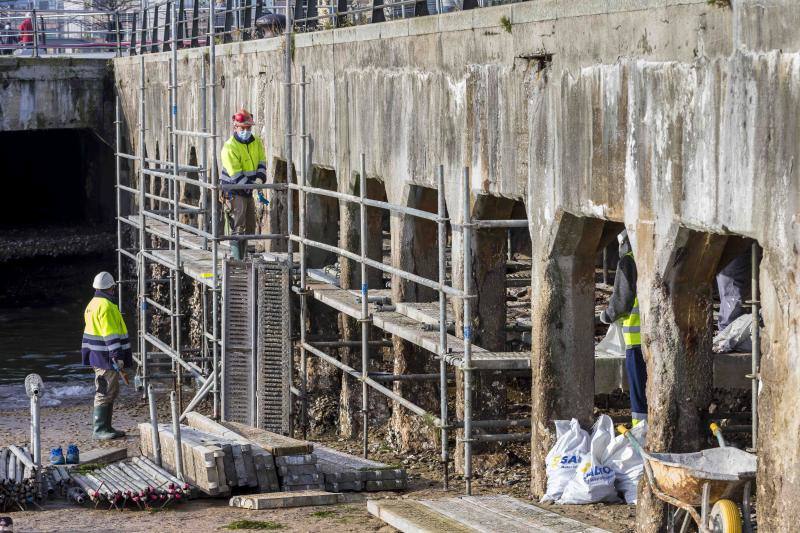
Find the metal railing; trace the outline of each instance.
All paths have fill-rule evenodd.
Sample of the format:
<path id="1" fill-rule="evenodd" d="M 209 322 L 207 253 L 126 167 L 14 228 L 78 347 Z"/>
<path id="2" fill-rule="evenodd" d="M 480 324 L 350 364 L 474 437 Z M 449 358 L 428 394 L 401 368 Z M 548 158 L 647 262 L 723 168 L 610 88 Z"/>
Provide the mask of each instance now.
<path id="1" fill-rule="evenodd" d="M 114 56 L 127 49 L 133 14 L 117 10 L 106 11 L 100 10 L 86 10 L 81 8 L 61 10 L 0 10 L 0 55 L 31 56 L 35 57 L 74 54 Z"/>

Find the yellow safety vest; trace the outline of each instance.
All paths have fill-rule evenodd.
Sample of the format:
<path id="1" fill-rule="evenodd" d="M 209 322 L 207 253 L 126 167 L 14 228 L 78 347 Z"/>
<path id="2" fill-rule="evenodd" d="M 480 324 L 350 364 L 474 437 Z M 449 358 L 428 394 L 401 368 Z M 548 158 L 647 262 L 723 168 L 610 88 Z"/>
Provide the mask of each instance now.
<path id="1" fill-rule="evenodd" d="M 626 346 L 627 349 L 641 345 L 641 335 L 640 331 L 641 325 L 641 320 L 639 308 L 638 296 L 634 298 L 633 307 L 628 315 L 627 315 L 622 319 L 623 335 Z M 624 255 L 633 258 L 633 253 L 631 252 Z"/>
<path id="2" fill-rule="evenodd" d="M 251 141 L 244 144 L 232 136 L 224 143 L 221 154 L 221 169 L 220 184 L 224 191 L 225 185 L 253 184 L 258 178 L 266 182 L 266 157 L 261 139 L 254 135 Z M 246 194 L 246 191 L 237 191 L 241 194 Z"/>
<path id="3" fill-rule="evenodd" d="M 84 312 L 85 326 L 82 342 L 82 354 L 83 364 L 106 369 L 112 368 L 111 360 L 124 360 L 124 365 L 130 367 L 132 363 L 131 348 L 127 329 L 122 316 L 117 305 L 105 296 L 96 295 L 90 302 Z"/>

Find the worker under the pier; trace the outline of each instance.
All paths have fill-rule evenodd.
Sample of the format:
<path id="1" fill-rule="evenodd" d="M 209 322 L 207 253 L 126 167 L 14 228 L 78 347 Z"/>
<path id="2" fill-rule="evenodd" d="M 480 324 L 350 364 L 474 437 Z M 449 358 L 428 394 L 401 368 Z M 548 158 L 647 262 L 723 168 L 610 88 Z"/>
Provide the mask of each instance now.
<path id="1" fill-rule="evenodd" d="M 646 368 L 641 348 L 641 336 L 640 332 L 641 322 L 637 293 L 637 269 L 627 232 L 625 230 L 618 235 L 619 249 L 619 259 L 616 271 L 613 290 L 606 309 L 599 315 L 599 320 L 607 325 L 621 320 L 626 350 L 625 367 L 628 375 L 632 422 L 634 426 L 647 418 L 646 383 L 647 379 Z"/>
<path id="2" fill-rule="evenodd" d="M 93 433 L 94 439 L 107 440 L 125 436 L 124 432 L 115 430 L 112 426 L 113 404 L 119 393 L 119 381 L 122 374 L 124 380 L 124 368 L 132 366 L 132 355 L 127 329 L 117 303 L 115 293 L 115 280 L 109 272 L 101 272 L 94 277 L 93 286 L 96 293 L 84 311 L 85 325 L 81 349 L 83 364 L 94 368 L 96 392 L 94 398 Z"/>
<path id="3" fill-rule="evenodd" d="M 242 107 L 233 117 L 233 135 L 224 143 L 221 153 L 222 164 L 220 182 L 223 208 L 226 220 L 226 234 L 233 236 L 252 235 L 255 230 L 255 207 L 253 197 L 253 189 L 239 186 L 266 182 L 266 157 L 261 139 L 253 134 L 252 130 L 254 123 L 252 115 Z M 243 260 L 247 253 L 247 240 L 239 238 L 230 241 L 231 255 L 235 260 Z M 259 189 L 257 196 L 263 204 L 269 203 Z"/>
<path id="4" fill-rule="evenodd" d="M 751 286 L 751 255 L 748 251 L 737 256 L 731 261 L 717 274 L 716 278 L 720 299 L 720 307 L 718 319 L 718 328 L 721 332 L 732 322 L 745 313 L 744 302 L 750 296 Z"/>

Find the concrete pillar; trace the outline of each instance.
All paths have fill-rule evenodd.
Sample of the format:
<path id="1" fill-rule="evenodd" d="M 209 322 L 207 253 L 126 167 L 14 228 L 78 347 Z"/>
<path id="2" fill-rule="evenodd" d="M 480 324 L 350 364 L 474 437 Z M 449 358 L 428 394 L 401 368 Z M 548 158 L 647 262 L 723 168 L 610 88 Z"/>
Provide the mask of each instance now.
<path id="1" fill-rule="evenodd" d="M 581 218 L 562 212 L 556 219 L 552 233 L 534 236 L 533 243 L 531 304 L 532 308 L 532 472 L 531 489 L 534 495 L 541 496 L 546 488 L 545 457 L 555 439 L 554 420 L 577 418 L 584 427 L 591 427 L 594 399 L 594 268 L 596 253 L 601 242 L 604 220 Z"/>
<path id="2" fill-rule="evenodd" d="M 258 230 L 263 233 L 287 233 L 287 212 L 288 208 L 286 191 L 278 191 L 270 190 L 266 195 L 270 202 L 269 209 L 256 221 Z M 272 168 L 273 183 L 287 183 L 287 166 L 284 160 L 275 159 Z M 267 241 L 266 250 L 272 252 L 286 252 L 287 244 L 285 239 L 274 239 Z M 295 233 L 299 224 L 299 207 L 297 191 L 293 191 L 293 217 Z M 296 168 L 293 174 L 296 180 Z M 293 250 L 297 250 L 296 244 Z"/>
<path id="3" fill-rule="evenodd" d="M 642 341 L 648 376 L 647 392 L 649 428 L 646 447 L 652 452 L 693 452 L 703 448 L 709 434 L 702 415 L 708 409 L 713 381 L 713 362 L 711 343 L 713 332 L 711 286 L 728 237 L 692 231 L 674 225 L 662 233 L 651 223 L 639 222 L 632 237 L 638 273 L 637 290 L 642 317 Z M 664 531 L 665 507 L 642 483 L 637 508 L 637 530 L 650 532 Z"/>
<path id="4" fill-rule="evenodd" d="M 759 529 L 763 531 L 787 531 L 800 521 L 800 478 L 797 473 L 800 469 L 800 367 L 800 321 L 797 316 L 800 305 L 800 263 L 796 251 L 800 239 L 795 232 L 794 254 L 785 247 L 765 248 L 760 273 L 762 315 L 765 326 L 762 330 L 761 391 L 759 399 L 757 510 Z"/>
<path id="5" fill-rule="evenodd" d="M 338 406 L 343 373 L 336 367 L 313 356 L 309 356 L 307 361 L 309 406 L 308 416 L 310 429 L 324 432 L 332 429 L 338 425 L 338 414 L 335 410 Z M 338 199 L 325 196 L 308 194 L 306 198 L 305 215 L 305 235 L 311 240 L 331 245 L 339 245 L 339 220 L 340 212 Z M 309 306 L 307 331 L 314 335 L 329 339 L 339 338 L 338 313 L 328 306 L 309 298 Z M 336 175 L 332 170 L 314 166 L 311 171 L 307 181 L 308 185 L 318 188 L 329 190 L 337 190 Z M 325 251 L 310 247 L 306 247 L 307 268 L 322 268 L 336 263 L 338 255 Z M 295 221 L 294 232 L 299 233 L 299 194 L 295 190 L 293 199 L 295 207 Z M 294 250 L 299 251 L 298 245 L 294 245 Z"/>
<path id="6" fill-rule="evenodd" d="M 330 245 L 337 245 L 339 241 L 339 218 L 340 214 L 339 201 L 335 198 L 325 196 L 308 194 L 306 198 L 306 214 L 305 229 L 307 238 Z M 307 184 L 313 187 L 334 191 L 338 189 L 335 172 L 329 169 L 314 166 Z M 336 254 L 315 248 L 307 247 L 307 263 L 309 268 L 322 268 L 326 266 L 335 264 L 338 258 Z M 299 196 L 296 191 L 295 197 Z M 295 231 L 299 230 L 296 226 Z"/>
<path id="7" fill-rule="evenodd" d="M 430 279 L 438 279 L 438 259 L 436 250 L 437 228 L 433 222 L 393 212 L 391 216 L 391 237 L 392 265 L 402 269 Z M 402 406 L 395 404 L 392 411 L 391 430 L 397 448 L 402 452 L 436 448 L 438 431 L 418 416 L 411 413 Z M 431 353 L 401 339 L 394 337 L 394 374 L 435 372 L 438 367 Z M 394 384 L 394 392 L 433 412 L 438 413 L 438 393 L 433 382 L 399 382 Z M 422 302 L 433 301 L 437 297 L 434 291 L 394 276 L 392 280 L 392 298 L 394 302 Z M 409 194 L 408 206 L 432 212 L 436 211 L 437 199 L 435 190 L 411 186 Z"/>
<path id="8" fill-rule="evenodd" d="M 341 385 L 338 432 L 342 437 L 355 438 L 360 434 L 362 421 L 360 414 L 361 407 L 361 384 L 349 375 L 343 375 Z M 360 253 L 360 218 L 358 205 L 340 202 L 339 246 L 355 253 Z M 377 261 L 382 260 L 383 251 L 382 232 L 384 214 L 389 215 L 383 210 L 369 207 L 367 211 L 368 245 L 368 257 Z M 359 289 L 361 282 L 361 273 L 359 263 L 340 257 L 340 283 L 343 289 Z M 361 328 L 357 321 L 340 313 L 340 335 L 343 340 L 354 341 L 361 341 Z M 343 348 L 339 350 L 342 362 L 358 370 L 361 366 L 361 351 L 357 348 Z M 382 184 L 376 180 L 368 179 L 367 184 L 367 197 L 385 201 L 386 197 Z M 383 288 L 382 273 L 375 269 L 367 269 L 369 289 Z M 370 351 L 373 360 L 377 359 L 377 347 Z M 370 394 L 371 399 L 376 400 L 377 394 Z"/>
<path id="9" fill-rule="evenodd" d="M 473 271 L 472 288 L 477 297 L 473 310 L 474 316 L 473 326 L 475 334 L 474 343 L 487 350 L 506 351 L 506 267 L 508 247 L 508 229 L 494 229 L 481 229 L 474 232 L 472 255 Z M 474 380 L 473 419 L 502 419 L 507 400 L 507 381 L 500 371 L 473 372 Z M 473 210 L 473 218 L 486 220 L 511 219 L 514 202 L 508 199 L 483 195 L 476 200 Z M 503 446 L 476 442 L 473 446 L 474 463 L 478 469 L 505 464 L 506 454 L 494 454 Z M 456 415 L 459 420 L 463 419 L 463 373 L 456 372 Z M 463 472 L 464 462 L 463 444 L 459 442 L 456 447 L 454 462 L 456 471 Z M 463 323 L 462 307 L 457 314 L 459 324 Z M 458 326 L 455 331 L 462 332 L 462 327 Z M 463 258 L 463 250 L 459 255 Z"/>

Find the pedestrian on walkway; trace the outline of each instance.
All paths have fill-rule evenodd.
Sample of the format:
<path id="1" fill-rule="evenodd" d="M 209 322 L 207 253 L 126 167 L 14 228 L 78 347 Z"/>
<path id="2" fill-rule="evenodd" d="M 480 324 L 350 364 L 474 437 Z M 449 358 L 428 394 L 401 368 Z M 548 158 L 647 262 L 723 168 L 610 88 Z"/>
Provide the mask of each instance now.
<path id="1" fill-rule="evenodd" d="M 34 38 L 33 34 L 32 13 L 28 11 L 25 15 L 25 18 L 19 26 L 18 29 L 20 33 L 19 42 L 22 48 L 28 48 L 33 46 Z"/>
<path id="2" fill-rule="evenodd" d="M 252 129 L 254 124 L 253 117 L 246 109 L 242 108 L 232 117 L 233 127 L 233 135 L 224 143 L 221 154 L 221 169 L 220 186 L 222 193 L 222 200 L 226 221 L 226 234 L 234 236 L 251 235 L 255 230 L 255 208 L 252 188 L 230 188 L 235 185 L 249 185 L 266 182 L 266 157 L 261 139 L 253 134 Z M 237 260 L 244 260 L 247 254 L 247 239 L 237 239 L 230 242 L 232 257 Z M 264 204 L 268 203 L 260 190 L 257 197 Z"/>
<path id="3" fill-rule="evenodd" d="M 107 272 L 101 272 L 94 277 L 93 286 L 95 293 L 94 297 L 90 302 L 84 312 L 85 324 L 82 343 L 82 356 L 83 364 L 94 368 L 96 393 L 94 398 L 93 437 L 99 440 L 107 440 L 125 436 L 124 432 L 115 430 L 112 426 L 113 404 L 118 395 L 120 375 L 124 368 L 132 367 L 132 356 L 128 332 L 116 300 L 115 289 L 116 285 L 113 276 Z"/>

